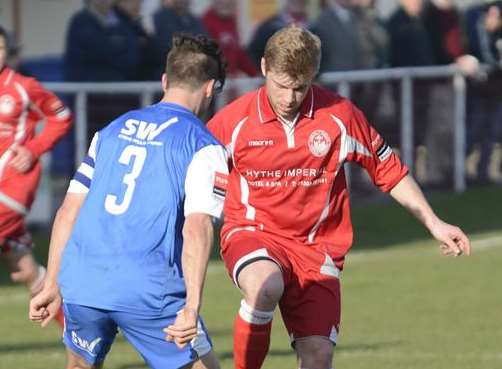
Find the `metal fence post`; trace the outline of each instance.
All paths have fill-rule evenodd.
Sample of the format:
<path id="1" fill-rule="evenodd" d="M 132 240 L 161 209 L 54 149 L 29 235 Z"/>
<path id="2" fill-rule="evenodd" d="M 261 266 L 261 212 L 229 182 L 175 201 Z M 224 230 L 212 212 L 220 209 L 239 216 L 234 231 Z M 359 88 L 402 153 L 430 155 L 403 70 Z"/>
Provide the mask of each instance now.
<path id="1" fill-rule="evenodd" d="M 409 167 L 410 173 L 414 174 L 414 154 L 413 109 L 413 97 L 412 80 L 411 76 L 407 75 L 401 81 L 401 149 L 404 163 Z"/>
<path id="2" fill-rule="evenodd" d="M 466 190 L 465 172 L 466 150 L 466 87 L 466 81 L 464 76 L 460 72 L 456 72 L 453 78 L 454 97 L 454 143 L 453 147 L 454 163 L 454 190 L 457 192 L 462 192 Z"/>
<path id="3" fill-rule="evenodd" d="M 141 97 L 141 103 L 140 101 L 141 107 L 145 107 L 151 105 L 153 101 L 153 93 L 145 90 L 145 91 L 142 92 Z"/>
<path id="4" fill-rule="evenodd" d="M 85 156 L 88 144 L 87 139 L 87 93 L 84 91 L 78 91 L 76 95 L 75 110 L 75 135 L 76 151 L 75 155 L 76 167 L 78 167 Z"/>

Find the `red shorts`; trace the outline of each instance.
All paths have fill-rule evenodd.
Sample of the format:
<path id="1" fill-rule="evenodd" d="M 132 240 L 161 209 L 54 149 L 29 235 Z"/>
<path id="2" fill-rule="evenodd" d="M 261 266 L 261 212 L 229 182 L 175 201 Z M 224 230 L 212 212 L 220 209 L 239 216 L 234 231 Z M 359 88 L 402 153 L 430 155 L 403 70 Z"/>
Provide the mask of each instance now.
<path id="1" fill-rule="evenodd" d="M 292 342 L 299 338 L 313 336 L 323 336 L 328 338 L 335 344 L 339 327 L 341 312 L 339 270 L 327 254 L 313 247 L 282 238 L 274 237 L 259 231 L 242 231 L 234 235 L 225 242 L 222 253 L 228 272 L 236 285 L 239 272 L 246 266 L 255 261 L 266 259 L 274 262 L 281 268 L 285 287 L 284 292 L 279 304 L 284 322 Z"/>
<path id="2" fill-rule="evenodd" d="M 0 239 L 14 238 L 24 233 L 25 229 L 24 220 L 33 202 L 37 188 L 40 176 L 40 164 L 36 163 L 34 167 L 27 173 L 19 173 L 7 166 L 2 174 L 0 181 Z"/>

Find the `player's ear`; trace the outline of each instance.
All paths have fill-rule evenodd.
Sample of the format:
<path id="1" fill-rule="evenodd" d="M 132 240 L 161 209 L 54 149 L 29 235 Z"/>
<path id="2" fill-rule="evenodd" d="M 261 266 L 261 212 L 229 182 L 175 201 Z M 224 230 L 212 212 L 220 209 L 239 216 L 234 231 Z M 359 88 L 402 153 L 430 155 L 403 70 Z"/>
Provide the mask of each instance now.
<path id="1" fill-rule="evenodd" d="M 205 94 L 208 99 L 214 95 L 214 89 L 216 81 L 215 79 L 211 79 L 206 83 L 205 90 Z"/>
<path id="2" fill-rule="evenodd" d="M 163 91 L 166 91 L 168 86 L 168 79 L 166 73 L 163 73 L 161 79 L 161 83 Z"/>
<path id="3" fill-rule="evenodd" d="M 263 76 L 266 77 L 266 73 L 267 69 L 265 58 L 262 57 L 261 60 L 261 71 Z"/>

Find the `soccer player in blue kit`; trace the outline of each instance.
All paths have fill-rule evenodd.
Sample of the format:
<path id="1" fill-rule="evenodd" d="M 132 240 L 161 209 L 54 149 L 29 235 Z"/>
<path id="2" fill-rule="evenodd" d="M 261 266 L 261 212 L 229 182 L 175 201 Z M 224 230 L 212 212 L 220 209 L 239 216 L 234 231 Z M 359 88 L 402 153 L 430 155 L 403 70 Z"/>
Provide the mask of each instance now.
<path id="1" fill-rule="evenodd" d="M 126 113 L 95 134 L 88 152 L 70 184 L 67 195 L 55 218 L 50 245 L 47 277 L 43 290 L 30 302 L 30 318 L 44 326 L 55 316 L 62 302 L 66 325 L 63 338 L 68 354 L 67 368 L 101 368 L 119 328 L 149 366 L 156 369 L 197 368 L 217 369 L 219 365 L 213 352 L 210 339 L 199 314 L 202 292 L 213 235 L 213 218 L 221 215 L 227 170 L 226 152 L 197 117 L 208 109 L 213 95 L 224 85 L 225 67 L 217 43 L 202 36 L 179 35 L 174 38 L 162 80 L 164 95 L 160 103 Z"/>

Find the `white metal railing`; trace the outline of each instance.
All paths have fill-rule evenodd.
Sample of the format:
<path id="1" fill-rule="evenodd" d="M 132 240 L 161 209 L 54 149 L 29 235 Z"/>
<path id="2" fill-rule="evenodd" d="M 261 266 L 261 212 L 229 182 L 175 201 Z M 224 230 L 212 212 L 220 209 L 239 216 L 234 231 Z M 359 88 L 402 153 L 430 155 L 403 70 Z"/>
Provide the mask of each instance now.
<path id="1" fill-rule="evenodd" d="M 320 84 L 337 84 L 339 93 L 343 96 L 350 97 L 350 84 L 354 82 L 367 82 L 397 80 L 401 80 L 401 145 L 402 159 L 413 173 L 414 168 L 413 119 L 413 95 L 412 82 L 416 79 L 451 78 L 454 94 L 454 139 L 452 153 L 454 160 L 454 188 L 456 192 L 464 191 L 466 187 L 465 178 L 466 91 L 466 81 L 462 73 L 454 66 L 435 66 L 427 67 L 400 68 L 324 73 L 319 78 Z M 88 94 L 93 93 L 120 94 L 136 94 L 140 96 L 142 107 L 151 104 L 155 94 L 161 92 L 160 82 L 127 82 L 95 83 L 80 82 L 76 83 L 45 83 L 46 87 L 55 92 L 75 95 L 75 104 L 74 108 L 76 133 L 76 160 L 78 165 L 86 153 L 87 147 L 87 122 L 86 111 Z M 240 91 L 251 90 L 259 86 L 264 81 L 260 78 L 239 78 L 226 81 L 225 90 L 236 89 Z M 221 107 L 224 103 L 221 98 L 217 102 L 217 107 Z"/>

